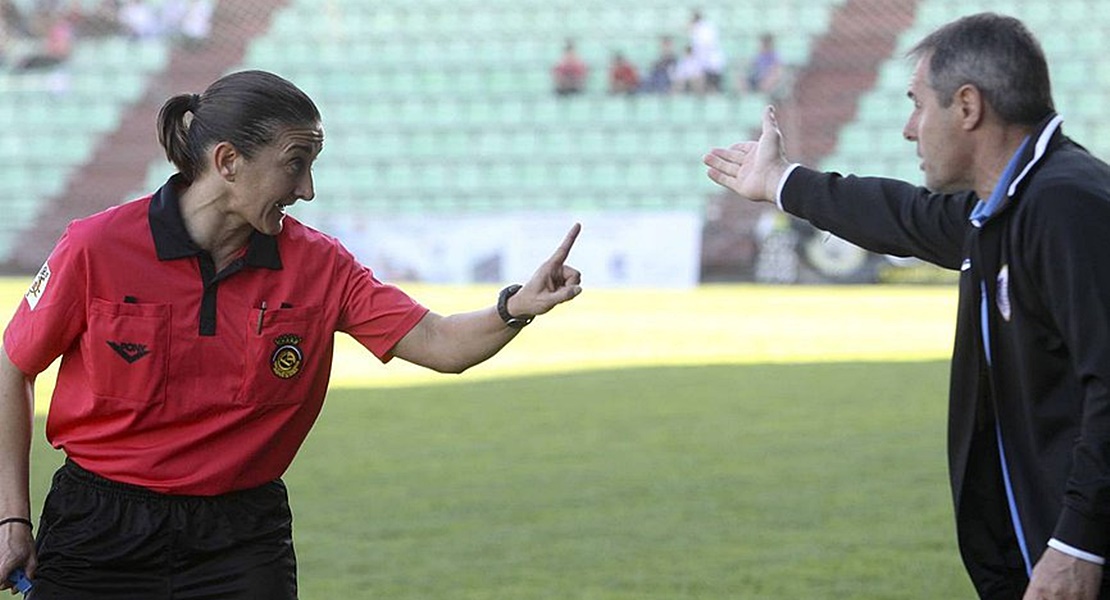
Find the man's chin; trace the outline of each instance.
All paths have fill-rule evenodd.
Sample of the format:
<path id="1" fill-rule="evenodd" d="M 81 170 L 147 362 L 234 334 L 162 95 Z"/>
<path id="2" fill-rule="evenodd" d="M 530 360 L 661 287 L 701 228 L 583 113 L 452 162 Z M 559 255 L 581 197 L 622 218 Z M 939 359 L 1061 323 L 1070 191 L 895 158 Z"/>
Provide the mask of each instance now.
<path id="1" fill-rule="evenodd" d="M 946 194 L 964 191 L 971 188 L 965 186 L 961 186 L 952 182 L 938 182 L 927 177 L 925 177 L 924 187 L 932 193 Z"/>

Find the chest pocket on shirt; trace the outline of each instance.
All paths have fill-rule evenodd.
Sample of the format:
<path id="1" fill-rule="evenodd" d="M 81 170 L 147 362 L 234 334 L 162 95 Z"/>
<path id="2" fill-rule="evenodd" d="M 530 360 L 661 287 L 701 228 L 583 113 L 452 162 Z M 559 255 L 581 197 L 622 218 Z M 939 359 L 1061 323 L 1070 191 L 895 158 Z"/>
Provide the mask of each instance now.
<path id="1" fill-rule="evenodd" d="M 246 359 L 242 386 L 237 396 L 237 403 L 256 405 L 285 405 L 303 403 L 313 392 L 313 385 L 325 380 L 320 378 L 321 361 L 328 359 L 319 319 L 323 309 L 317 307 L 268 309 L 261 314 L 259 309 L 252 310 L 247 325 Z"/>
<path id="2" fill-rule="evenodd" d="M 169 357 L 172 306 L 167 304 L 114 303 L 94 298 L 89 309 L 88 331 L 82 339 L 82 349 L 91 389 L 96 397 L 146 405 L 161 404 L 165 400 Z"/>

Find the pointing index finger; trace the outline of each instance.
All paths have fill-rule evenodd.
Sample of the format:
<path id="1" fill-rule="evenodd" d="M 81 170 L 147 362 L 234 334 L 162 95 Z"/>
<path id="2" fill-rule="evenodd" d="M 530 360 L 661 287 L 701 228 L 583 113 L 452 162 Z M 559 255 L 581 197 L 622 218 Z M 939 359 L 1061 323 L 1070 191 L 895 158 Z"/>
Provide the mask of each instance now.
<path id="1" fill-rule="evenodd" d="M 567 258 L 571 249 L 575 242 L 578 235 L 581 230 L 581 223 L 575 223 L 570 229 L 562 242 L 552 255 L 551 260 L 558 263 L 563 263 Z"/>

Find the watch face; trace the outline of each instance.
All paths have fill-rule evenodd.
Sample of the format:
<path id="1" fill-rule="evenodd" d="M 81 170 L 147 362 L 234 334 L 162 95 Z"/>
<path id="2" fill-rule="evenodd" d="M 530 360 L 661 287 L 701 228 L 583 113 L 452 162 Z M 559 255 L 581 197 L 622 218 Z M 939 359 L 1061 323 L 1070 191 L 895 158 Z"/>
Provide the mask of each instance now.
<path id="1" fill-rule="evenodd" d="M 530 323 L 531 319 L 520 318 L 512 317 L 506 321 L 506 325 L 511 328 L 520 329 L 524 327 Z"/>

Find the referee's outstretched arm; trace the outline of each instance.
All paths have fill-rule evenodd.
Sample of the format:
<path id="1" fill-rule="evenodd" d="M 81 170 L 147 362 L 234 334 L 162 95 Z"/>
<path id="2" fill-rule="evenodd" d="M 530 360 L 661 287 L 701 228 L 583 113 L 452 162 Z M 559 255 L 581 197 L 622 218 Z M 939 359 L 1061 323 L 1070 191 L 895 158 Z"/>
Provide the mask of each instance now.
<path id="1" fill-rule="evenodd" d="M 430 312 L 404 337 L 394 346 L 393 355 L 413 363 L 444 373 L 459 373 L 490 358 L 515 337 L 518 332 L 536 316 L 546 313 L 557 305 L 575 298 L 581 291 L 581 273 L 565 263 L 581 228 L 580 224 L 574 224 L 551 257 L 541 264 L 527 283 L 521 286 L 511 286 L 502 291 L 497 306 L 477 311 L 444 316 Z"/>

